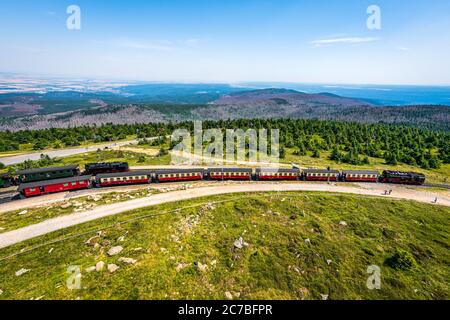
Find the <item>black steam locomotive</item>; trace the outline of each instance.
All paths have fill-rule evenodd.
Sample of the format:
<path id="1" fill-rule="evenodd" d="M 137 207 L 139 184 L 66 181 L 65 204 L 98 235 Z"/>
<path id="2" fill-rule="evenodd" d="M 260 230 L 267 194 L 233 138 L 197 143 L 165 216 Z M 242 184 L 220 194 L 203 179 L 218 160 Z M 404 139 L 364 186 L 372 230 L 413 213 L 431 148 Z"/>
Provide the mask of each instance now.
<path id="1" fill-rule="evenodd" d="M 99 163 L 89 163 L 85 165 L 85 174 L 88 174 L 93 175 L 106 173 L 125 172 L 129 171 L 129 166 L 127 162 L 101 162 Z"/>

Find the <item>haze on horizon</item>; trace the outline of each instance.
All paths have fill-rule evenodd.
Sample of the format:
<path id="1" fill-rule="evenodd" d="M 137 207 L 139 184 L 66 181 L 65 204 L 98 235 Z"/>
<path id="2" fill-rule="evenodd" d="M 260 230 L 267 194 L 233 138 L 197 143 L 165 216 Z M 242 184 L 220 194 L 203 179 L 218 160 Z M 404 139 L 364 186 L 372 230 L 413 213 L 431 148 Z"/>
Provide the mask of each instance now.
<path id="1" fill-rule="evenodd" d="M 199 0 L 188 1 L 174 0 L 133 0 L 126 2 L 100 0 L 95 2 L 84 0 L 40 1 L 18 0 L 0 3 L 0 27 L 2 34 L 0 45 L 0 72 L 10 72 L 110 79 L 179 82 L 295 82 L 310 83 L 450 85 L 450 2 L 446 0 L 427 1 L 423 0 L 405 1 L 371 0 L 327 1 L 299 0 L 269 1 L 247 0 L 213 1 Z M 67 30 L 67 7 L 74 4 L 81 8 L 81 30 Z M 381 10 L 381 30 L 368 30 L 366 23 L 369 16 L 366 9 L 371 5 L 377 5 Z"/>

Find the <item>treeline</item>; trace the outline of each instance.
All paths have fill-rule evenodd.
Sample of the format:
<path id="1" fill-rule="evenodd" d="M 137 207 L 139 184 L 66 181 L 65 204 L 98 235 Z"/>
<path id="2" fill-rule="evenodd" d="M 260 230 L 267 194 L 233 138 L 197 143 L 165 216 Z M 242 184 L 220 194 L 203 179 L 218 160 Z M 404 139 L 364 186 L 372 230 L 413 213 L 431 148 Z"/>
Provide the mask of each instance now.
<path id="1" fill-rule="evenodd" d="M 381 124 L 367 124 L 331 121 L 283 119 L 237 119 L 233 120 L 203 121 L 203 128 L 240 129 L 280 129 L 280 155 L 284 157 L 286 148 L 293 149 L 295 155 L 310 155 L 314 157 L 320 157 L 320 153 L 324 151 L 331 152 L 330 157 L 333 161 L 354 164 L 368 163 L 370 157 L 383 158 L 389 164 L 403 163 L 424 168 L 438 168 L 441 163 L 450 163 L 450 132 L 423 129 L 406 126 Z M 41 150 L 47 148 L 53 148 L 77 146 L 83 143 L 114 141 L 132 136 L 136 136 L 141 139 L 158 136 L 170 135 L 176 128 L 184 128 L 193 131 L 193 122 L 179 122 L 166 124 L 162 123 L 152 124 L 144 124 L 88 126 L 64 129 L 27 130 L 15 132 L 0 132 L 0 151 L 7 151 L 18 150 L 20 144 L 32 144 L 34 150 Z"/>

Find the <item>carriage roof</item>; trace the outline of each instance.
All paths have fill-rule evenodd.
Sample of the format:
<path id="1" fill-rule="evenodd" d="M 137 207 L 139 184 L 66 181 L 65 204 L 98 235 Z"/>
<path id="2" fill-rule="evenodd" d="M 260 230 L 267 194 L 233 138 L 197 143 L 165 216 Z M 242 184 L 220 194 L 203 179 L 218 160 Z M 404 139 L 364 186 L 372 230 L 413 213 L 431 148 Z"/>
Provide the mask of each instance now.
<path id="1" fill-rule="evenodd" d="M 17 175 L 23 175 L 36 173 L 40 173 L 56 171 L 67 170 L 74 170 L 78 169 L 78 165 L 67 165 L 69 166 L 50 167 L 44 168 L 30 169 L 26 169 L 17 171 Z"/>
<path id="2" fill-rule="evenodd" d="M 267 173 L 278 173 L 276 172 L 285 173 L 298 173 L 301 171 L 297 168 L 293 168 L 289 169 L 283 168 L 257 168 L 256 171 L 256 173 L 262 173 L 260 172 Z"/>
<path id="3" fill-rule="evenodd" d="M 226 168 L 218 167 L 216 168 L 212 167 L 214 168 L 209 168 L 206 170 L 208 173 L 213 172 L 239 172 L 252 173 L 252 169 L 250 168 Z"/>
<path id="4" fill-rule="evenodd" d="M 111 173 L 97 174 L 96 177 L 99 178 L 106 178 L 117 177 L 132 176 L 151 175 L 151 171 L 149 170 L 145 171 L 133 171 L 121 172 Z"/>
<path id="5" fill-rule="evenodd" d="M 339 170 L 335 170 L 319 169 L 306 169 L 305 168 L 304 173 L 332 173 L 339 174 Z"/>
<path id="6" fill-rule="evenodd" d="M 49 180 L 26 183 L 23 183 L 19 185 L 18 191 L 21 191 L 27 188 L 30 188 L 44 186 L 50 185 L 67 183 L 86 180 L 90 180 L 92 176 L 90 175 L 86 175 L 82 176 L 77 176 L 65 178 Z"/>
<path id="7" fill-rule="evenodd" d="M 203 173 L 203 168 L 184 168 L 180 169 L 156 169 L 151 171 L 155 173 L 158 174 L 168 174 L 187 173 Z"/>
<path id="8" fill-rule="evenodd" d="M 372 170 L 345 170 L 341 172 L 344 174 L 361 174 L 378 175 L 379 173 L 378 171 Z"/>

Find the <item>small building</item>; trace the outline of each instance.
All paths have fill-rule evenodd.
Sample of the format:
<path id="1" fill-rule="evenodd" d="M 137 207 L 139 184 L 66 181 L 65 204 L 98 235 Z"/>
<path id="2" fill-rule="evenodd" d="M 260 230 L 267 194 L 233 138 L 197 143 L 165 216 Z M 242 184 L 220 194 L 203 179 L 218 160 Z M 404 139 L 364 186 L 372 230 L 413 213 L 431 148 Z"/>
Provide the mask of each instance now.
<path id="1" fill-rule="evenodd" d="M 296 168 L 291 169 L 275 168 L 257 168 L 256 171 L 256 178 L 259 180 L 298 180 L 298 179 L 300 175 L 300 170 Z"/>
<path id="2" fill-rule="evenodd" d="M 316 169 L 305 169 L 303 172 L 303 176 L 306 181 L 337 181 L 339 177 L 340 173 L 338 170 Z"/>
<path id="3" fill-rule="evenodd" d="M 129 171 L 127 172 L 108 173 L 102 174 L 98 174 L 96 177 L 96 186 L 108 186 L 121 185 L 138 184 L 142 184 L 149 183 L 151 179 L 151 171 Z"/>
<path id="4" fill-rule="evenodd" d="M 379 177 L 379 173 L 378 171 L 370 170 L 346 170 L 342 172 L 342 181 L 347 182 L 377 182 Z"/>
<path id="5" fill-rule="evenodd" d="M 32 169 L 20 170 L 16 173 L 18 177 L 19 182 L 23 183 L 46 180 L 62 178 L 68 177 L 72 177 L 80 174 L 80 172 L 77 165 L 70 165 L 66 166 L 55 167 Z"/>
<path id="6" fill-rule="evenodd" d="M 20 183 L 18 190 L 23 196 L 28 197 L 46 194 L 72 190 L 85 189 L 91 186 L 91 175 L 86 175 L 84 176 L 78 176 L 59 179 L 41 181 L 37 181 L 28 183 Z"/>
<path id="7" fill-rule="evenodd" d="M 207 168 L 206 173 L 209 178 L 209 179 L 216 180 L 251 180 L 253 172 L 254 171 L 250 168 L 226 168 L 219 167 L 215 168 Z"/>

